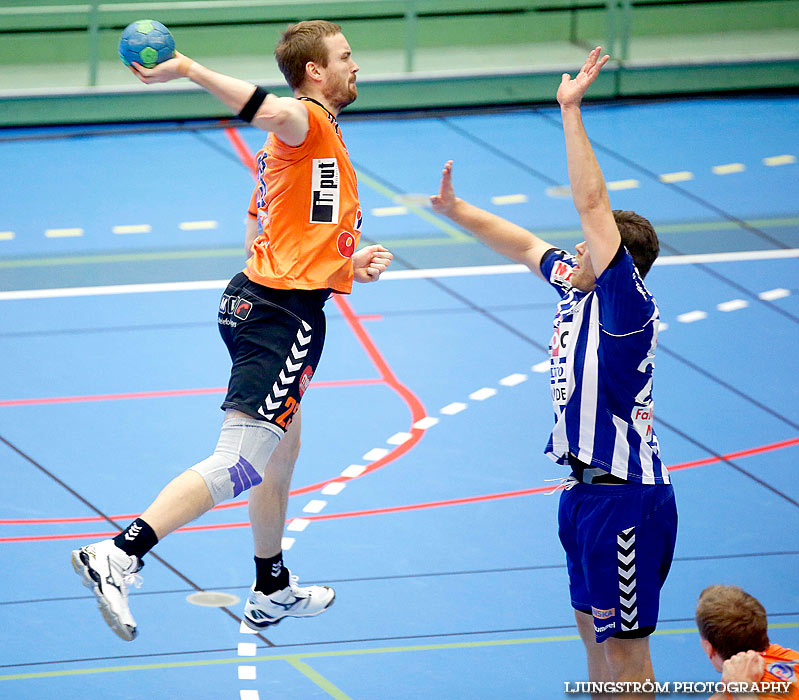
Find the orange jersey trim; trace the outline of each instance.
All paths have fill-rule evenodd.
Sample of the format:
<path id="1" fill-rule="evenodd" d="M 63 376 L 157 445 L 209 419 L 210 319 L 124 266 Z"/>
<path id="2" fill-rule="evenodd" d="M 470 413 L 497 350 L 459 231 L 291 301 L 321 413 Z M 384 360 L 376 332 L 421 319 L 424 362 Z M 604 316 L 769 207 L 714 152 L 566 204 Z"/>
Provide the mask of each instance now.
<path id="1" fill-rule="evenodd" d="M 304 142 L 296 147 L 288 146 L 271 133 L 257 156 L 259 179 L 255 194 L 259 233 L 244 272 L 254 282 L 271 288 L 308 290 L 329 288 L 342 293 L 350 293 L 353 280 L 353 267 L 351 257 L 359 243 L 361 218 L 355 172 L 333 115 L 317 103 L 303 100 L 309 119 L 309 129 Z"/>

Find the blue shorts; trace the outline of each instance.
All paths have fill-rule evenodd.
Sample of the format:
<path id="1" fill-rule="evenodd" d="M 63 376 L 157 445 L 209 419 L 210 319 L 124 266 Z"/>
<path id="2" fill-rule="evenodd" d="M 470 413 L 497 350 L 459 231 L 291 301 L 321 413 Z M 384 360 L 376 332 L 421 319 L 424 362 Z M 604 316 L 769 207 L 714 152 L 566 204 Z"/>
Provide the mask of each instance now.
<path id="1" fill-rule="evenodd" d="M 609 637 L 630 638 L 647 636 L 653 632 L 657 623 L 660 591 L 671 566 L 676 538 L 677 516 L 674 493 L 671 485 L 615 484 L 587 484 L 579 482 L 561 495 L 559 510 L 559 536 L 566 553 L 572 607 L 593 616 L 596 640 L 599 644 Z"/>

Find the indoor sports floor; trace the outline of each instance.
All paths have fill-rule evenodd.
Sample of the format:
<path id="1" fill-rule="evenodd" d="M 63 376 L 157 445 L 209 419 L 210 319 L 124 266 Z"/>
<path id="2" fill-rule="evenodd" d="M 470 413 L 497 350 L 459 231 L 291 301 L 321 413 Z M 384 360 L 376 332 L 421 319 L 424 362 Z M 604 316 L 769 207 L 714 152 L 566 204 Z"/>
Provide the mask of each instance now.
<path id="1" fill-rule="evenodd" d="M 397 256 L 385 279 L 329 302 L 326 353 L 303 404 L 303 448 L 295 473 L 284 542 L 287 562 L 302 581 L 333 584 L 337 603 L 319 619 L 288 620 L 258 636 L 241 630 L 239 618 L 253 573 L 245 500 L 239 499 L 165 539 L 147 559 L 143 587 L 131 595 L 140 637 L 128 644 L 111 633 L 69 563 L 70 549 L 111 534 L 141 511 L 172 476 L 208 455 L 216 443 L 229 361 L 215 326 L 220 289 L 243 265 L 243 220 L 253 183 L 249 164 L 264 135 L 251 128 L 205 124 L 0 131 L 0 358 L 0 460 L 4 485 L 0 494 L 0 698 L 103 698 L 435 700 L 563 697 L 564 682 L 586 679 L 584 656 L 570 608 L 564 559 L 556 534 L 557 495 L 546 495 L 565 473 L 542 454 L 552 422 L 546 358 L 556 294 L 423 206 L 448 158 L 453 158 L 457 193 L 568 248 L 581 239 L 570 197 L 558 111 L 548 108 L 396 118 L 341 118 L 343 134 L 359 173 L 364 242 L 381 241 Z M 676 490 L 680 524 L 675 561 L 664 591 L 652 652 L 658 681 L 717 681 L 699 645 L 692 614 L 700 590 L 712 583 L 738 584 L 761 600 L 770 614 L 772 641 L 799 649 L 799 491 L 796 467 L 799 456 L 799 166 L 796 159 L 799 98 L 791 95 L 585 105 L 585 117 L 616 208 L 637 210 L 652 219 L 662 238 L 662 259 L 646 280 L 659 302 L 663 324 L 655 376 L 656 427 Z M 214 591 L 224 607 L 197 606 L 186 599 L 198 591 Z"/>

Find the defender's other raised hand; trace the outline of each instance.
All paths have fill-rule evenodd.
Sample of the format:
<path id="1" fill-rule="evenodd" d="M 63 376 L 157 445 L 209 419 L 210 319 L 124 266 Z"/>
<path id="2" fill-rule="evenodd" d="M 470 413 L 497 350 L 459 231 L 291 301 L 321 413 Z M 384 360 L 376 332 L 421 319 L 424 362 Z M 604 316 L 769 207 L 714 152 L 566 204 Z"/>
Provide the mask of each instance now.
<path id="1" fill-rule="evenodd" d="M 597 77 L 601 69 L 609 59 L 609 54 L 600 58 L 601 47 L 596 47 L 589 54 L 584 64 L 573 80 L 567 72 L 562 75 L 562 81 L 557 92 L 557 99 L 561 107 L 572 106 L 579 106 L 581 101 L 587 90 Z"/>
<path id="2" fill-rule="evenodd" d="M 453 161 L 449 160 L 445 165 L 442 174 L 439 194 L 430 196 L 431 204 L 434 212 L 447 216 L 451 213 L 457 200 L 455 196 L 452 180 L 452 169 Z"/>

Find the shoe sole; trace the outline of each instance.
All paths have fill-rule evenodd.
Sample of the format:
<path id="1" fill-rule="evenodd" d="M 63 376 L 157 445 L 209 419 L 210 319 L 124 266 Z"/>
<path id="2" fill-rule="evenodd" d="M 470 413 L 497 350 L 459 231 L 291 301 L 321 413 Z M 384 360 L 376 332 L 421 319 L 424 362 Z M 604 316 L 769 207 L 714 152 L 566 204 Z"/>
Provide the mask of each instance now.
<path id="1" fill-rule="evenodd" d="M 335 600 L 335 592 L 329 603 L 323 608 L 313 613 L 298 615 L 286 614 L 271 620 L 257 621 L 251 619 L 244 613 L 243 620 L 246 626 L 255 631 L 260 631 L 269 627 L 275 626 L 288 617 L 302 618 L 318 616 L 324 612 L 332 606 Z"/>
<path id="2" fill-rule="evenodd" d="M 92 575 L 93 571 L 83 559 L 86 555 L 80 550 L 73 550 L 71 554 L 71 561 L 74 571 L 80 576 L 82 584 L 86 587 L 91 589 L 97 600 L 98 607 L 104 619 L 111 629 L 121 638 L 126 641 L 133 641 L 137 634 L 136 628 L 132 628 L 120 622 L 118 618 L 111 610 L 109 605 Z"/>

